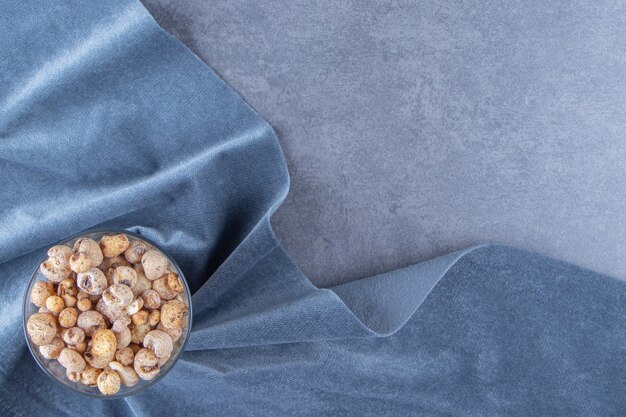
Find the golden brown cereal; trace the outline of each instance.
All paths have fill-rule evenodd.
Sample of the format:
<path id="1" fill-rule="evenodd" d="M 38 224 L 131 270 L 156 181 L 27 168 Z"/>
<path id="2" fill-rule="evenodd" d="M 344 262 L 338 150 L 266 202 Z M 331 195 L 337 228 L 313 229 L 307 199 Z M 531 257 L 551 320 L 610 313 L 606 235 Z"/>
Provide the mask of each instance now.
<path id="1" fill-rule="evenodd" d="M 43 275 L 50 281 L 54 283 L 58 283 L 68 276 L 70 272 L 69 268 L 66 268 L 65 263 L 57 258 L 50 257 L 40 265 L 40 270 Z"/>
<path id="2" fill-rule="evenodd" d="M 136 325 L 140 325 L 144 324 L 149 321 L 148 320 L 149 315 L 147 311 L 145 310 L 141 310 L 133 315 L 132 316 L 132 322 Z M 155 310 L 153 311 L 157 311 L 159 310 Z"/>
<path id="3" fill-rule="evenodd" d="M 144 271 L 145 276 L 152 281 L 157 279 L 167 272 L 168 262 L 166 258 L 159 252 L 155 250 L 151 250 L 144 253 L 142 257 L 141 261 Z"/>
<path id="4" fill-rule="evenodd" d="M 42 307 L 46 304 L 46 299 L 54 294 L 54 283 L 47 281 L 39 281 L 34 284 L 31 294 L 31 302 L 38 307 Z"/>
<path id="5" fill-rule="evenodd" d="M 64 341 L 69 345 L 77 345 L 81 343 L 85 340 L 85 333 L 82 328 L 77 327 L 73 327 L 64 331 L 61 336 Z"/>
<path id="6" fill-rule="evenodd" d="M 105 257 L 110 258 L 117 256 L 123 253 L 129 246 L 129 241 L 128 237 L 124 234 L 117 234 L 115 235 L 106 235 L 101 238 L 99 244 L 103 254 Z"/>
<path id="7" fill-rule="evenodd" d="M 71 270 L 77 273 L 85 272 L 92 266 L 90 257 L 88 253 L 79 251 L 75 253 L 70 257 L 69 262 Z"/>
<path id="8" fill-rule="evenodd" d="M 82 354 L 86 351 L 87 346 L 87 342 L 85 341 L 79 343 L 74 346 L 73 347 L 75 350 Z M 71 347 L 73 346 L 69 346 Z"/>
<path id="9" fill-rule="evenodd" d="M 75 327 L 78 318 L 79 312 L 74 308 L 70 307 L 62 310 L 59 314 L 58 321 L 61 326 L 65 328 Z"/>
<path id="10" fill-rule="evenodd" d="M 184 292 L 184 286 L 182 281 L 180 277 L 177 273 L 173 272 L 169 272 L 166 276 L 167 284 L 168 287 L 172 290 L 178 293 L 180 293 Z"/>
<path id="11" fill-rule="evenodd" d="M 173 348 L 173 343 L 171 338 L 168 334 L 163 331 L 159 330 L 152 330 L 145 336 L 143 342 L 143 346 L 153 351 L 157 357 L 157 358 L 166 360 L 170 358 Z"/>
<path id="12" fill-rule="evenodd" d="M 145 348 L 141 348 L 135 355 L 134 365 L 134 369 L 137 373 L 139 377 L 145 380 L 150 380 L 155 378 L 160 372 L 159 361 L 157 357 L 153 351 Z"/>
<path id="13" fill-rule="evenodd" d="M 92 304 L 89 298 L 85 298 L 78 300 L 76 305 L 79 311 L 80 310 L 82 312 L 90 310 L 92 306 Z"/>
<path id="14" fill-rule="evenodd" d="M 79 238 L 74 245 L 74 252 L 85 252 L 89 256 L 90 262 L 90 267 L 96 267 L 101 264 L 104 258 L 101 250 L 97 242 L 92 239 L 86 238 Z"/>
<path id="15" fill-rule="evenodd" d="M 66 375 L 69 380 L 73 382 L 79 382 L 81 379 L 81 373 L 68 370 L 66 370 Z"/>
<path id="16" fill-rule="evenodd" d="M 65 304 L 62 298 L 58 296 L 54 295 L 52 295 L 46 299 L 46 308 L 52 312 L 55 313 L 59 313 L 64 309 L 65 305 Z"/>
<path id="17" fill-rule="evenodd" d="M 147 290 L 142 293 L 142 297 L 144 301 L 144 307 L 145 307 L 149 309 L 156 309 L 160 307 L 161 305 L 161 299 L 157 291 L 153 290 L 149 289 L 151 290 Z"/>
<path id="18" fill-rule="evenodd" d="M 61 352 L 58 359 L 59 363 L 63 366 L 69 371 L 79 373 L 83 371 L 86 365 L 85 361 L 81 355 L 75 350 L 67 348 L 64 348 Z"/>
<path id="19" fill-rule="evenodd" d="M 161 322 L 165 327 L 169 328 L 173 328 L 180 329 L 183 324 L 183 318 L 187 311 L 188 311 L 188 307 L 183 303 L 177 300 L 173 300 L 165 302 L 161 309 Z"/>
<path id="20" fill-rule="evenodd" d="M 126 366 L 130 365 L 133 363 L 134 357 L 134 353 L 133 349 L 129 346 L 126 347 L 122 349 L 121 349 L 116 352 L 115 359 L 122 364 Z M 139 349 L 139 345 L 134 345 L 138 347 Z"/>
<path id="21" fill-rule="evenodd" d="M 105 275 L 100 269 L 96 268 L 90 268 L 89 270 L 83 273 L 79 273 L 77 276 L 77 284 L 80 289 L 87 293 L 91 295 L 99 295 L 103 293 L 107 287 L 107 280 Z"/>
<path id="22" fill-rule="evenodd" d="M 116 284 L 123 284 L 127 286 L 132 289 L 135 285 L 137 281 L 137 272 L 132 268 L 128 266 L 120 266 L 115 268 L 113 274 L 113 282 Z"/>
<path id="23" fill-rule="evenodd" d="M 55 337 L 50 344 L 39 346 L 39 350 L 43 357 L 47 359 L 56 359 L 59 357 L 60 353 L 65 346 L 65 344 L 61 338 Z"/>
<path id="24" fill-rule="evenodd" d="M 119 391 L 121 381 L 119 375 L 113 370 L 108 368 L 101 372 L 97 379 L 97 384 L 98 388 L 102 394 L 106 395 L 110 395 L 114 394 Z"/>
<path id="25" fill-rule="evenodd" d="M 151 326 L 155 326 L 159 323 L 160 319 L 160 311 L 158 310 L 152 310 L 150 313 L 148 320 L 148 324 Z"/>
<path id="26" fill-rule="evenodd" d="M 138 241 L 130 242 L 129 246 L 124 253 L 125 258 L 128 262 L 133 264 L 140 263 L 143 256 L 147 249 L 146 245 L 142 242 Z"/>
<path id="27" fill-rule="evenodd" d="M 99 376 L 102 371 L 99 369 L 94 368 L 88 365 L 87 365 L 83 371 L 81 375 L 81 382 L 85 385 L 93 387 L 97 385 L 97 381 Z"/>
<path id="28" fill-rule="evenodd" d="M 27 323 L 27 332 L 32 342 L 37 346 L 51 344 L 57 333 L 57 326 L 55 317 L 48 313 L 36 313 L 30 317 Z"/>
<path id="29" fill-rule="evenodd" d="M 152 287 L 159 295 L 162 300 L 171 300 L 175 298 L 178 294 L 178 293 L 170 288 L 167 283 L 167 275 L 165 275 L 153 281 Z"/>
<path id="30" fill-rule="evenodd" d="M 96 356 L 107 357 L 115 355 L 117 342 L 114 332 L 109 329 L 99 329 L 93 334 L 92 341 L 91 352 Z"/>
<path id="31" fill-rule="evenodd" d="M 77 327 L 81 328 L 85 333 L 86 335 L 91 337 L 95 332 L 97 330 L 106 328 L 106 323 L 103 316 L 99 312 L 92 310 L 91 310 L 80 313 L 77 322 Z"/>

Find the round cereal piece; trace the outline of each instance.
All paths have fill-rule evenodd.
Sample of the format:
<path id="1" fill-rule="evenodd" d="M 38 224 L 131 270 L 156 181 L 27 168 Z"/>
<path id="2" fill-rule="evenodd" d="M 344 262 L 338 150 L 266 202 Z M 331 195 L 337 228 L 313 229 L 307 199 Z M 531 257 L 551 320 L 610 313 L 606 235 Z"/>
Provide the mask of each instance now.
<path id="1" fill-rule="evenodd" d="M 109 368 L 117 372 L 120 377 L 122 384 L 126 386 L 133 386 L 137 384 L 139 379 L 137 374 L 131 366 L 126 366 L 116 361 L 114 361 L 109 364 Z"/>
<path id="2" fill-rule="evenodd" d="M 75 350 L 68 348 L 63 348 L 58 358 L 58 362 L 67 370 L 72 372 L 76 372 L 80 373 L 84 370 L 86 365 L 85 361 L 81 355 Z"/>
<path id="3" fill-rule="evenodd" d="M 88 253 L 80 251 L 71 255 L 69 262 L 70 267 L 73 272 L 80 273 L 85 272 L 92 266 L 90 257 Z"/>
<path id="4" fill-rule="evenodd" d="M 79 289 L 74 281 L 71 277 L 67 277 L 60 282 L 57 287 L 57 295 L 60 296 L 68 295 L 76 297 L 78 295 Z"/>
<path id="5" fill-rule="evenodd" d="M 123 348 L 118 350 L 115 355 L 115 359 L 122 364 L 126 366 L 130 365 L 133 363 L 134 357 L 134 353 L 133 349 L 129 346 Z"/>
<path id="6" fill-rule="evenodd" d="M 150 289 L 151 290 L 147 290 L 142 293 L 142 297 L 144 302 L 144 307 L 148 308 L 149 309 L 156 309 L 160 307 L 161 305 L 161 299 L 157 291 Z"/>
<path id="7" fill-rule="evenodd" d="M 141 310 L 143 306 L 143 298 L 139 297 L 135 298 L 126 308 L 126 313 L 131 316 L 135 314 Z"/>
<path id="8" fill-rule="evenodd" d="M 61 338 L 62 336 L 63 341 L 69 345 L 73 345 L 75 346 L 81 343 L 85 340 L 85 334 L 84 330 L 78 327 L 72 327 L 63 332 Z"/>
<path id="9" fill-rule="evenodd" d="M 72 254 L 72 249 L 67 246 L 63 245 L 56 245 L 52 247 L 47 251 L 48 257 L 59 259 L 66 269 L 69 268 L 69 259 Z"/>
<path id="10" fill-rule="evenodd" d="M 137 275 L 136 271 L 132 268 L 128 266 L 120 266 L 115 268 L 113 274 L 113 282 L 116 284 L 123 284 L 127 286 L 132 289 L 135 285 L 137 281 Z"/>
<path id="11" fill-rule="evenodd" d="M 99 329 L 93 334 L 91 342 L 91 351 L 93 355 L 103 357 L 109 357 L 114 355 L 116 350 L 117 341 L 114 332 L 109 329 Z"/>
<path id="12" fill-rule="evenodd" d="M 65 328 L 70 328 L 76 325 L 79 313 L 74 307 L 69 307 L 64 309 L 60 312 L 58 317 L 58 321 L 61 326 Z"/>
<path id="13" fill-rule="evenodd" d="M 50 344 L 39 346 L 39 350 L 42 356 L 47 359 L 56 359 L 59 357 L 60 353 L 65 346 L 65 344 L 61 338 L 55 337 Z"/>
<path id="14" fill-rule="evenodd" d="M 142 348 L 135 354 L 135 358 L 133 363 L 134 369 L 137 373 L 140 378 L 144 380 L 151 380 L 155 378 L 160 372 L 160 368 L 158 364 L 159 360 L 153 351 L 146 348 Z"/>
<path id="15" fill-rule="evenodd" d="M 103 293 L 107 287 L 107 281 L 106 277 L 102 271 L 97 268 L 91 268 L 86 272 L 77 274 L 77 284 L 80 289 L 87 293 L 91 295 L 99 295 Z"/>
<path id="16" fill-rule="evenodd" d="M 59 313 L 65 308 L 65 304 L 62 298 L 58 296 L 54 295 L 52 295 L 46 299 L 46 308 L 50 311 L 54 313 Z"/>
<path id="17" fill-rule="evenodd" d="M 153 281 L 159 278 L 167 272 L 168 265 L 168 261 L 166 257 L 158 251 L 154 250 L 149 250 L 142 255 L 141 263 L 143 267 L 145 276 L 150 280 Z"/>
<path id="18" fill-rule="evenodd" d="M 85 333 L 86 335 L 91 337 L 97 330 L 106 328 L 106 323 L 104 317 L 98 312 L 93 310 L 89 310 L 79 314 L 77 322 L 77 327 L 81 328 Z"/>
<path id="19" fill-rule="evenodd" d="M 57 333 L 57 326 L 55 317 L 49 313 L 35 313 L 27 320 L 27 332 L 32 342 L 38 346 L 51 344 Z"/>
<path id="20" fill-rule="evenodd" d="M 161 330 L 167 333 L 172 339 L 174 343 L 178 341 L 182 336 L 182 329 L 180 328 L 176 329 L 170 328 L 163 326 L 163 323 L 159 322 L 156 327 L 159 330 Z"/>
<path id="21" fill-rule="evenodd" d="M 133 323 L 136 325 L 140 325 L 145 324 L 148 322 L 149 314 L 146 310 L 141 310 L 134 314 L 133 314 L 131 318 Z M 157 311 L 159 310 L 155 310 L 153 311 Z"/>
<path id="22" fill-rule="evenodd" d="M 184 285 L 181 278 L 180 277 L 177 273 L 173 272 L 169 272 L 166 276 L 167 284 L 168 287 L 172 290 L 178 293 L 180 293 L 184 292 Z"/>
<path id="23" fill-rule="evenodd" d="M 81 379 L 81 373 L 68 370 L 66 370 L 66 375 L 69 380 L 73 382 L 79 382 Z"/>
<path id="24" fill-rule="evenodd" d="M 116 346 L 117 349 L 121 349 L 126 347 L 131 343 L 132 335 L 130 330 L 127 326 L 122 331 L 118 332 L 114 332 L 117 341 Z"/>
<path id="25" fill-rule="evenodd" d="M 97 385 L 100 392 L 105 395 L 110 395 L 114 394 L 118 392 L 120 388 L 121 381 L 120 377 L 117 372 L 109 368 L 108 368 L 101 372 L 97 379 Z"/>
<path id="26" fill-rule="evenodd" d="M 145 291 L 152 288 L 152 282 L 146 278 L 143 269 L 140 265 L 136 265 L 134 269 L 136 273 L 137 279 L 134 287 L 131 288 L 133 293 L 136 297 L 141 295 Z"/>
<path id="27" fill-rule="evenodd" d="M 70 269 L 66 267 L 65 263 L 57 258 L 50 257 L 40 265 L 40 271 L 50 282 L 57 283 L 68 277 L 70 273 Z"/>
<path id="28" fill-rule="evenodd" d="M 167 275 L 165 275 L 153 281 L 153 285 L 152 286 L 153 290 L 157 291 L 157 292 L 162 300 L 171 300 L 175 298 L 178 294 L 178 293 L 170 288 L 167 284 Z"/>
<path id="29" fill-rule="evenodd" d="M 102 295 L 102 299 L 107 305 L 118 308 L 123 308 L 127 306 L 132 302 L 134 298 L 133 294 L 131 290 L 127 285 L 121 284 L 114 284 L 105 290 Z"/>
<path id="30" fill-rule="evenodd" d="M 153 327 L 157 325 L 159 323 L 160 319 L 160 311 L 158 310 L 152 310 L 149 315 L 148 320 L 148 324 Z"/>
<path id="31" fill-rule="evenodd" d="M 84 341 L 72 346 L 68 346 L 72 348 L 72 347 L 77 351 L 82 354 L 85 353 L 87 347 L 87 343 L 88 342 Z"/>
<path id="32" fill-rule="evenodd" d="M 159 359 L 169 359 L 172 353 L 173 349 L 173 343 L 171 338 L 166 332 L 159 330 L 151 330 L 144 338 L 143 342 L 143 346 L 148 349 L 152 350 Z"/>
<path id="33" fill-rule="evenodd" d="M 87 311 L 91 309 L 92 305 L 91 300 L 88 298 L 84 298 L 77 301 L 76 306 L 81 312 Z"/>
<path id="34" fill-rule="evenodd" d="M 88 299 L 90 299 L 91 295 L 81 290 L 80 289 L 77 296 L 77 300 Z"/>
<path id="35" fill-rule="evenodd" d="M 129 263 L 133 264 L 140 263 L 142 258 L 144 254 L 147 250 L 147 246 L 143 242 L 139 241 L 133 241 L 129 243 L 129 247 L 125 250 L 124 254 L 125 258 Z"/>
<path id="36" fill-rule="evenodd" d="M 91 267 L 95 267 L 101 264 L 104 258 L 101 250 L 97 242 L 92 239 L 88 238 L 79 238 L 75 243 L 73 248 L 75 252 L 85 252 L 89 256 L 90 262 Z"/>
<path id="37" fill-rule="evenodd" d="M 96 387 L 98 378 L 102 370 L 94 368 L 88 365 L 87 365 L 81 374 L 81 381 L 85 386 Z"/>
<path id="38" fill-rule="evenodd" d="M 161 316 L 160 320 L 164 327 L 171 328 L 182 328 L 183 323 L 183 319 L 189 308 L 183 303 L 177 300 L 172 300 L 166 302 L 161 309 Z"/>
<path id="39" fill-rule="evenodd" d="M 104 235 L 100 240 L 99 244 L 103 254 L 105 257 L 110 258 L 117 256 L 123 253 L 129 246 L 129 241 L 128 237 L 124 234 L 117 234 L 115 235 Z"/>
<path id="40" fill-rule="evenodd" d="M 41 307 L 45 306 L 46 301 L 48 297 L 54 295 L 54 283 L 47 281 L 37 281 L 34 285 L 31 294 L 31 302 L 37 306 L 37 307 Z"/>
<path id="41" fill-rule="evenodd" d="M 143 340 L 145 336 L 151 329 L 149 325 L 147 324 L 143 324 L 141 325 L 132 325 L 130 329 L 131 331 L 131 343 L 142 344 Z"/>

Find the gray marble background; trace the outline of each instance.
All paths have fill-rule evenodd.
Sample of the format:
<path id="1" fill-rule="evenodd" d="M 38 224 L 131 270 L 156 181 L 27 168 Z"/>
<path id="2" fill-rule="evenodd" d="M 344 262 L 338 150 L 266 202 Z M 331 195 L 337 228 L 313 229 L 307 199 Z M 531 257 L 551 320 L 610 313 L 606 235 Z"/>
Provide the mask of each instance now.
<path id="1" fill-rule="evenodd" d="M 325 286 L 375 274 L 485 241 L 498 241 L 539 252 L 621 278 L 626 278 L 626 9 L 624 1 L 452 0 L 409 1 L 377 0 L 212 0 L 142 0 L 160 24 L 187 45 L 232 86 L 276 129 L 287 158 L 292 181 L 290 195 L 273 219 L 276 232 L 288 252 L 316 284 Z"/>

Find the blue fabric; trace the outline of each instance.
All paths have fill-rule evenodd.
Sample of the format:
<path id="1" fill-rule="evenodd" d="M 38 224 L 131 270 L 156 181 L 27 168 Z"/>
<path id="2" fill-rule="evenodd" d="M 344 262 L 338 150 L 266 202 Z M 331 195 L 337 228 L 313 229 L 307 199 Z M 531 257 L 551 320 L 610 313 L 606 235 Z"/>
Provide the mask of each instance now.
<path id="1" fill-rule="evenodd" d="M 287 194 L 289 184 L 284 159 L 272 129 L 202 62 L 158 26 L 136 0 L 42 2 L 6 0 L 0 15 L 0 210 L 0 416 L 74 415 L 357 416 L 514 416 L 518 415 L 613 416 L 626 414 L 626 283 L 532 253 L 495 245 L 477 247 L 392 272 L 327 289 L 316 289 L 289 258 L 272 233 L 269 218 Z M 115 401 L 88 399 L 65 390 L 44 376 L 28 353 L 22 332 L 21 301 L 29 276 L 47 246 L 67 236 L 95 226 L 125 227 L 143 234 L 165 247 L 182 266 L 193 290 L 194 327 L 185 353 L 170 374 L 143 394 Z"/>

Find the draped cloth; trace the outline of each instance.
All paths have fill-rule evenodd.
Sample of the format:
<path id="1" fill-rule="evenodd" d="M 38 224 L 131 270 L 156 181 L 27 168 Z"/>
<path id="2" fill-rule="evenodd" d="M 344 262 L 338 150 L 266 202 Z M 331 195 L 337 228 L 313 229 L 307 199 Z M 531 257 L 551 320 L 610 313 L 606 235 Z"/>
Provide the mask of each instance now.
<path id="1" fill-rule="evenodd" d="M 273 129 L 207 66 L 157 24 L 137 0 L 39 2 L 31 0 L 5 0 L 0 11 L 0 337 L 0 415 L 225 416 L 514 416 L 518 415 L 609 416 L 626 414 L 626 294 L 624 282 L 532 253 L 497 245 L 479 246 L 380 275 L 329 288 L 316 288 L 289 258 L 271 231 L 270 217 L 288 193 L 289 179 L 283 156 Z M 23 334 L 21 305 L 28 280 L 46 248 L 68 236 L 95 227 L 128 228 L 156 241 L 179 262 L 193 291 L 193 328 L 186 350 L 168 375 L 143 393 L 120 400 L 94 400 L 69 391 L 45 377 L 28 352 Z"/>

